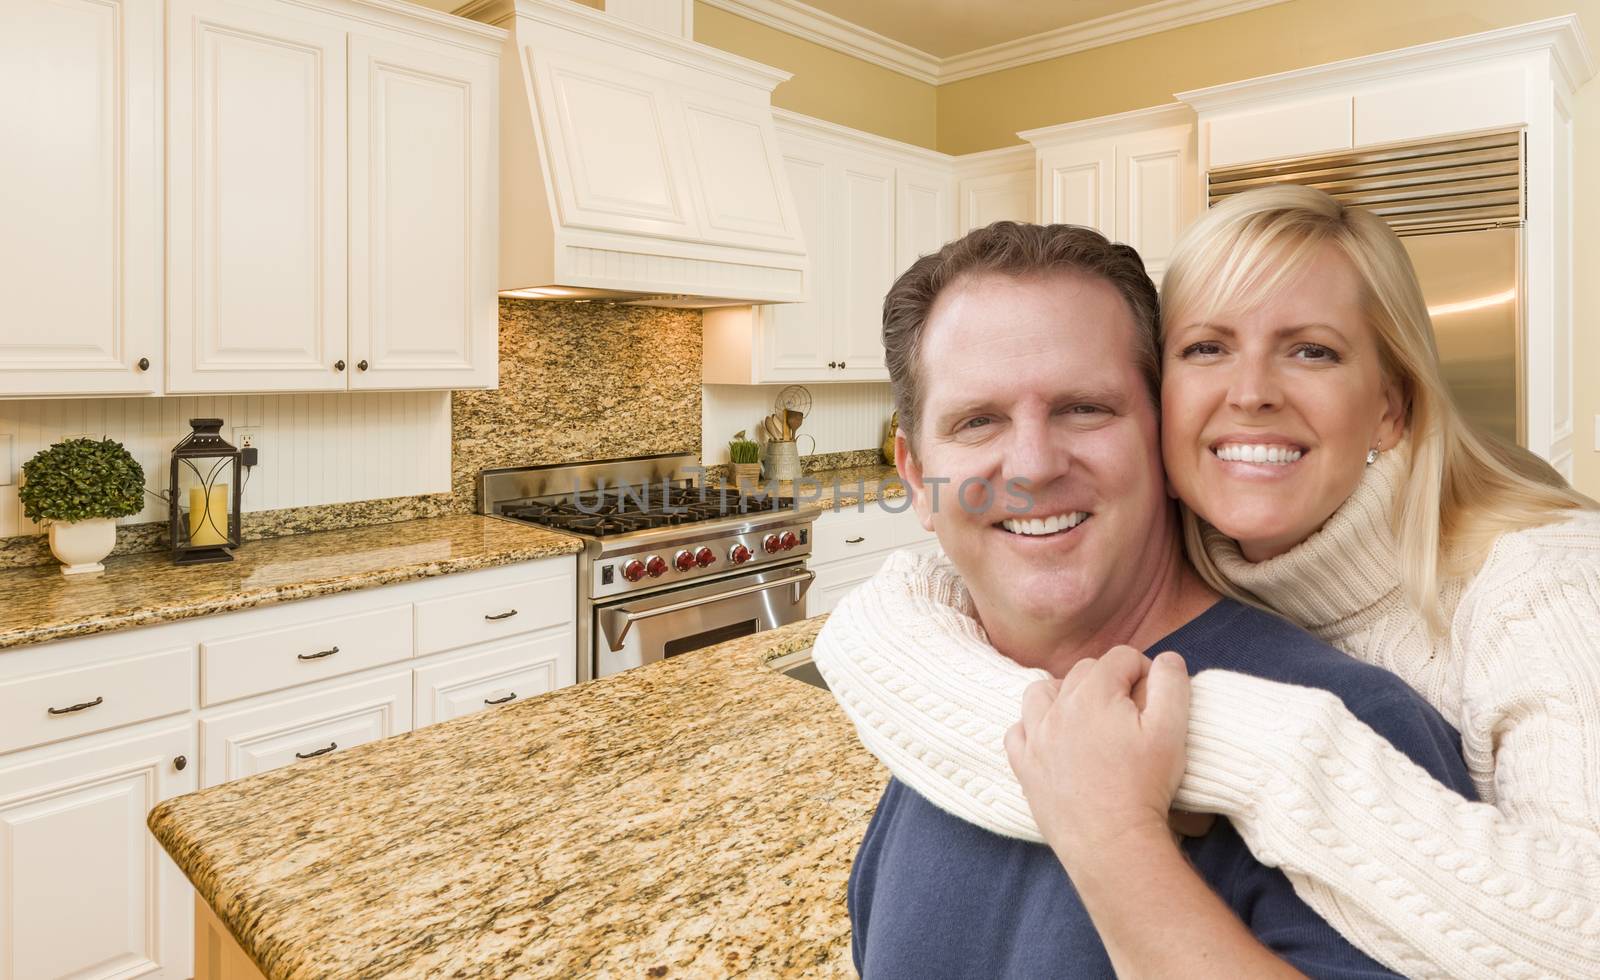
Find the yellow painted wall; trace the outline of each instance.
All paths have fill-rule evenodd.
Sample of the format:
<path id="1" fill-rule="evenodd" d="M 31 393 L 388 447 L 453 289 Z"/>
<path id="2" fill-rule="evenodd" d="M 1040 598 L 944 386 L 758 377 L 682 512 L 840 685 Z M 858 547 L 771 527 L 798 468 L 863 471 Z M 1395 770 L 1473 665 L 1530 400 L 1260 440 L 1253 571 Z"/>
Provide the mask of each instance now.
<path id="1" fill-rule="evenodd" d="M 702 3 L 695 3 L 694 40 L 793 73 L 794 77 L 776 88 L 772 102 L 780 107 L 885 137 L 929 148 L 937 146 L 937 94 L 934 86 Z"/>
<path id="2" fill-rule="evenodd" d="M 1282 4 L 938 87 L 938 149 L 961 154 L 1018 143 L 1016 131 L 1171 102 L 1174 93 L 1482 31 L 1562 14 L 1579 13 L 1590 45 L 1600 43 L 1600 0 L 1294 0 Z M 1600 169 L 1600 79 L 1590 81 L 1575 98 L 1574 194 L 1575 308 L 1574 369 L 1575 397 L 1574 484 L 1600 500 L 1600 452 L 1596 452 L 1596 414 L 1600 412 L 1600 278 L 1591 273 L 1600 266 L 1600 184 L 1583 176 Z"/>

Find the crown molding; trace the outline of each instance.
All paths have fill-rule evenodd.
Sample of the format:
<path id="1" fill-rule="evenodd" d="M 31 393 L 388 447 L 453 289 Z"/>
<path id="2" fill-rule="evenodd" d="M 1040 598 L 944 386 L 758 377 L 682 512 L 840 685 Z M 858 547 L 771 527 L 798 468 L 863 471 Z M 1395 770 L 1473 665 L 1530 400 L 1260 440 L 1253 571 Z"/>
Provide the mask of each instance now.
<path id="1" fill-rule="evenodd" d="M 937 85 L 1032 63 L 1281 3 L 1287 0 L 1159 0 L 1123 13 L 1115 14 L 945 58 L 932 55 L 795 0 L 701 0 L 709 5 L 929 84 Z"/>
<path id="2" fill-rule="evenodd" d="M 938 84 L 941 59 L 795 0 L 701 0 L 708 5 L 929 84 Z"/>
<path id="3" fill-rule="evenodd" d="M 1181 101 L 1153 107 L 1022 131 L 1015 134 L 1032 146 L 1043 148 L 1088 138 L 1107 137 L 1146 131 L 1160 127 L 1191 126 L 1197 121 L 1194 109 Z"/>
<path id="4" fill-rule="evenodd" d="M 1424 70 L 1478 62 L 1486 58 L 1519 56 L 1534 52 L 1547 53 L 1561 80 L 1574 91 L 1595 74 L 1595 65 L 1576 15 L 1570 14 L 1508 27 L 1211 87 L 1177 93 L 1177 98 L 1201 113 L 1217 112 L 1236 105 L 1268 99 L 1303 96 L 1317 91 Z"/>
<path id="5" fill-rule="evenodd" d="M 946 58 L 940 60 L 939 83 L 946 83 L 1038 62 L 1282 3 L 1287 0 L 1159 0 L 1125 12 L 1106 16 Z"/>

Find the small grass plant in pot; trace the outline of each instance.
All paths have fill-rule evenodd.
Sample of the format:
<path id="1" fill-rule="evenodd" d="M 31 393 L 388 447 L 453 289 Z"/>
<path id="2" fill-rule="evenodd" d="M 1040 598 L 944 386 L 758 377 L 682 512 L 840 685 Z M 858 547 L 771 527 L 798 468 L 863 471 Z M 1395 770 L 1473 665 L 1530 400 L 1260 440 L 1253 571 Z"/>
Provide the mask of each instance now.
<path id="1" fill-rule="evenodd" d="M 144 471 L 122 444 L 110 439 L 75 438 L 61 441 L 38 453 L 22 465 L 23 483 L 18 492 L 27 519 L 49 523 L 49 542 L 53 554 L 63 563 L 62 573 L 69 575 L 103 571 L 102 561 L 115 547 L 117 518 L 137 514 L 143 507 Z"/>
<path id="2" fill-rule="evenodd" d="M 729 450 L 735 482 L 740 492 L 750 492 L 760 483 L 760 454 L 759 445 L 753 440 L 746 438 L 746 430 L 740 430 L 729 443 Z"/>

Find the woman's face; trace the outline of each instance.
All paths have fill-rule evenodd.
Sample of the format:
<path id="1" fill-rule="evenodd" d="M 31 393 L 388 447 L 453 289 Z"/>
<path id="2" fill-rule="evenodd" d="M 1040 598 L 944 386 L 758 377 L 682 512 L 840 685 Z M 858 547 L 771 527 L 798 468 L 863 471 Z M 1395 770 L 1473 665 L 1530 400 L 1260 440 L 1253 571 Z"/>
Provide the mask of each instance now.
<path id="1" fill-rule="evenodd" d="M 1201 517 L 1238 542 L 1246 559 L 1259 562 L 1287 551 L 1313 534 L 1359 485 L 1369 448 L 1389 449 L 1398 441 L 1404 423 L 1400 392 L 1382 376 L 1376 335 L 1361 311 L 1358 275 L 1345 257 L 1330 245 L 1271 300 L 1252 309 L 1223 309 L 1208 322 L 1197 322 L 1187 310 L 1173 310 L 1163 347 L 1163 453 L 1171 490 Z"/>

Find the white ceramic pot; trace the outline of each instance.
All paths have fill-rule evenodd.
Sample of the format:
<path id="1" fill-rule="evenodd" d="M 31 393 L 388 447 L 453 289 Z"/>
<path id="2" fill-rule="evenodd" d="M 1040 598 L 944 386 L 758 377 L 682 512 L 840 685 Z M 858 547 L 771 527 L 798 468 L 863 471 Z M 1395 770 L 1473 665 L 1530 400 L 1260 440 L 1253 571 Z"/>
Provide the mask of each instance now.
<path id="1" fill-rule="evenodd" d="M 113 550 L 116 540 L 116 523 L 113 519 L 101 518 L 70 522 L 52 522 L 49 527 L 49 541 L 52 552 L 63 564 L 62 573 L 68 575 L 104 571 L 102 560 Z"/>

